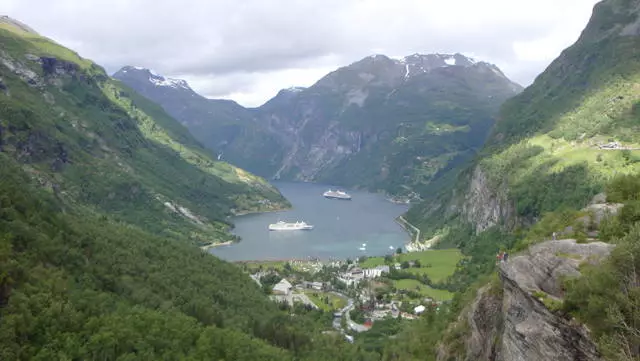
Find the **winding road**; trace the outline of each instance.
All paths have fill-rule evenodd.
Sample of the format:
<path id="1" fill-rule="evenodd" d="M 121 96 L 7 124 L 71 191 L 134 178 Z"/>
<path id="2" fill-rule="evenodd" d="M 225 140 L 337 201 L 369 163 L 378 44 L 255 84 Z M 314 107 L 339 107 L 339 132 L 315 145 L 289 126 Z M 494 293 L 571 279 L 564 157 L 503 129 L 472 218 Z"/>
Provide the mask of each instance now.
<path id="1" fill-rule="evenodd" d="M 369 328 L 363 325 L 356 323 L 350 319 L 350 312 L 355 306 L 354 299 L 350 298 L 343 294 L 336 292 L 331 292 L 338 296 L 343 298 L 347 298 L 348 304 L 337 313 L 341 314 L 341 317 L 336 317 L 334 316 L 333 327 L 343 333 L 345 333 L 341 326 L 341 318 L 343 316 L 346 320 L 347 326 L 352 330 L 357 332 L 361 332 L 368 331 Z"/>

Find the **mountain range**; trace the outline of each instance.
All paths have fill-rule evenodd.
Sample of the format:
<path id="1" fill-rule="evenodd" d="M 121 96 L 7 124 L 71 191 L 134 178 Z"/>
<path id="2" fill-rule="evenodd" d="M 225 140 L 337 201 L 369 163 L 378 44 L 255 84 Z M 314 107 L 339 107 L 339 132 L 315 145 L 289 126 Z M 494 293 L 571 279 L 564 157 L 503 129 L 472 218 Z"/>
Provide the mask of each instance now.
<path id="1" fill-rule="evenodd" d="M 184 81 L 166 78 L 143 68 L 123 67 L 112 80 L 101 67 L 13 19 L 0 16 L 0 360 L 248 360 L 383 361 L 637 360 L 640 355 L 640 291 L 640 0 L 603 0 L 595 6 L 591 19 L 577 42 L 565 50 L 523 91 L 494 66 L 456 54 L 413 55 L 399 60 L 376 54 L 328 74 L 311 87 L 284 89 L 260 108 L 246 109 L 231 101 L 210 100 L 196 94 Z M 332 182 L 421 198 L 404 217 L 419 229 L 417 247 L 459 248 L 464 255 L 450 278 L 428 285 L 456 293 L 450 302 L 426 305 L 424 314 L 407 324 L 397 319 L 380 321 L 353 345 L 328 330 L 333 314 L 300 307 L 288 309 L 269 300 L 260 287 L 236 266 L 203 252 L 194 245 L 232 239 L 227 217 L 239 213 L 282 209 L 290 205 L 274 187 L 237 164 L 269 177 Z M 398 272 L 425 287 L 411 271 Z"/>
<path id="2" fill-rule="evenodd" d="M 194 92 L 184 81 L 165 78 L 147 69 L 127 66 L 113 76 L 160 105 L 188 128 L 201 142 L 232 163 L 268 178 L 323 182 L 384 191 L 398 195 L 419 194 L 433 180 L 449 169 L 471 158 L 484 142 L 502 102 L 521 91 L 521 87 L 511 81 L 494 65 L 457 54 L 414 54 L 398 60 L 382 55 L 371 56 L 328 74 L 310 87 L 284 89 L 259 108 L 246 109 L 232 101 L 207 99 Z"/>

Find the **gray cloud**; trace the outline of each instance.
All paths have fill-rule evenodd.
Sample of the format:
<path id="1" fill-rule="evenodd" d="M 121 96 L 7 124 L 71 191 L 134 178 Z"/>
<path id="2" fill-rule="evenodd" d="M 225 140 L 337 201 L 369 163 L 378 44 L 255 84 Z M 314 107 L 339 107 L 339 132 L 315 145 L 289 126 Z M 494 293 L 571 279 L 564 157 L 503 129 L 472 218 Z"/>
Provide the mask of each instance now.
<path id="1" fill-rule="evenodd" d="M 539 0 L 535 2 L 522 0 L 450 0 L 445 2 L 426 0 L 326 0 L 322 1 L 292 0 L 245 0 L 236 2 L 197 0 L 172 1 L 166 0 L 3 0 L 2 12 L 21 20 L 46 35 L 104 66 L 111 72 L 124 65 L 137 65 L 151 68 L 164 75 L 187 78 L 194 84 L 195 89 L 211 96 L 229 97 L 234 96 L 248 103 L 259 103 L 274 95 L 279 88 L 296 85 L 309 85 L 322 75 L 320 71 L 348 64 L 373 53 L 382 53 L 393 56 L 435 52 L 462 52 L 497 64 L 513 79 L 526 85 L 565 47 L 575 40 L 586 23 L 595 0 Z"/>

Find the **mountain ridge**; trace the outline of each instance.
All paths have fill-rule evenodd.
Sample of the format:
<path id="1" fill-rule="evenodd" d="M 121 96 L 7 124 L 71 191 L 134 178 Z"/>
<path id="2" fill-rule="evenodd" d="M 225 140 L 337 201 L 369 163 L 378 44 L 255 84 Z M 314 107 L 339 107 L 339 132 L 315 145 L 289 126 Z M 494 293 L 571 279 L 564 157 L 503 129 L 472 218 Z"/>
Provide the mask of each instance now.
<path id="1" fill-rule="evenodd" d="M 263 180 L 228 164 L 214 161 L 206 150 L 186 130 L 159 107 L 118 82 L 111 80 L 102 68 L 71 51 L 33 32 L 27 32 L 10 22 L 0 24 L 0 38 L 5 46 L 0 51 L 0 65 L 2 88 L 0 95 L 1 140 L 4 152 L 11 155 L 41 183 L 46 185 L 61 198 L 72 204 L 81 204 L 95 211 L 119 211 L 123 219 L 141 221 L 158 232 L 175 235 L 176 230 L 185 227 L 198 239 L 228 238 L 226 216 L 234 213 L 285 206 L 286 202 L 274 188 Z M 166 224 L 150 222 L 150 213 L 165 220 Z M 216 199 L 217 204 L 201 204 L 202 199 Z M 211 185 L 196 191 L 196 182 Z M 233 192 L 244 188 L 247 193 L 240 195 Z M 45 99 L 41 104 L 33 99 Z"/>
<path id="2" fill-rule="evenodd" d="M 335 360 L 341 358 L 371 360 L 371 356 L 351 346 L 340 337 L 324 334 L 323 314 L 302 308 L 287 310 L 268 299 L 261 288 L 237 267 L 197 248 L 194 244 L 236 240 L 229 232 L 228 216 L 237 211 L 277 210 L 287 205 L 281 194 L 262 179 L 226 163 L 215 161 L 187 130 L 160 107 L 116 80 L 109 78 L 100 66 L 41 36 L 6 22 L 0 24 L 0 321 L 0 360 L 138 359 L 151 360 Z"/>
<path id="3" fill-rule="evenodd" d="M 169 100 L 159 87 L 121 70 L 113 75 L 165 107 L 170 113 L 187 125 L 198 139 L 230 162 L 269 178 L 324 182 L 383 191 L 406 196 L 417 195 L 433 176 L 470 157 L 482 142 L 492 122 L 492 114 L 501 101 L 521 90 L 520 86 L 512 82 L 494 65 L 457 54 L 413 54 L 400 59 L 393 59 L 383 55 L 372 55 L 329 73 L 307 88 L 283 89 L 260 107 L 250 109 L 235 107 L 225 109 L 219 101 L 198 98 L 198 107 L 185 107 L 189 95 L 176 92 Z M 437 137 L 442 136 L 442 148 L 448 148 L 437 162 L 425 165 L 413 164 L 398 164 L 399 157 L 388 163 L 384 158 L 396 152 L 415 152 L 393 140 L 404 133 L 414 133 L 419 121 L 418 109 L 423 101 L 429 103 L 421 112 L 435 112 L 435 119 L 426 119 L 427 130 L 418 130 L 425 138 L 431 133 L 431 142 L 438 143 Z M 447 145 L 447 133 L 470 132 L 458 147 Z M 437 151 L 435 144 L 424 154 L 416 154 L 420 160 Z M 369 170 L 353 168 L 353 164 L 364 162 Z M 424 143 L 425 139 L 409 139 L 411 146 Z M 420 176 L 411 171 L 412 167 L 423 168 Z M 444 128 L 438 126 L 439 117 L 445 117 Z M 374 143 L 386 150 L 379 152 L 373 151 Z M 473 94 L 487 92 L 485 100 Z M 464 108 L 477 109 L 477 117 Z M 453 94 L 449 97 L 440 95 L 446 90 Z M 403 174 L 401 179 L 393 179 L 396 173 Z M 409 123 L 413 130 L 401 130 Z M 409 185 L 408 189 L 401 186 L 402 182 Z M 452 126 L 446 122 L 461 123 Z"/>

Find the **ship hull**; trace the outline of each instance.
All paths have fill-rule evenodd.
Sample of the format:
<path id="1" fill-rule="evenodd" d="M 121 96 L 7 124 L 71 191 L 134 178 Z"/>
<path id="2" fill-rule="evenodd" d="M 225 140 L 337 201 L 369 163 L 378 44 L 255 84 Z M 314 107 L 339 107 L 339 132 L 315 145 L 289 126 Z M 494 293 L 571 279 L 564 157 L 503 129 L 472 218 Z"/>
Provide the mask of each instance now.
<path id="1" fill-rule="evenodd" d="M 324 195 L 324 197 L 328 199 L 345 200 L 351 200 L 351 197 L 334 196 L 330 195 Z"/>
<path id="2" fill-rule="evenodd" d="M 269 227 L 269 231 L 308 231 L 313 229 L 312 225 L 308 227 L 294 228 L 283 228 Z"/>

